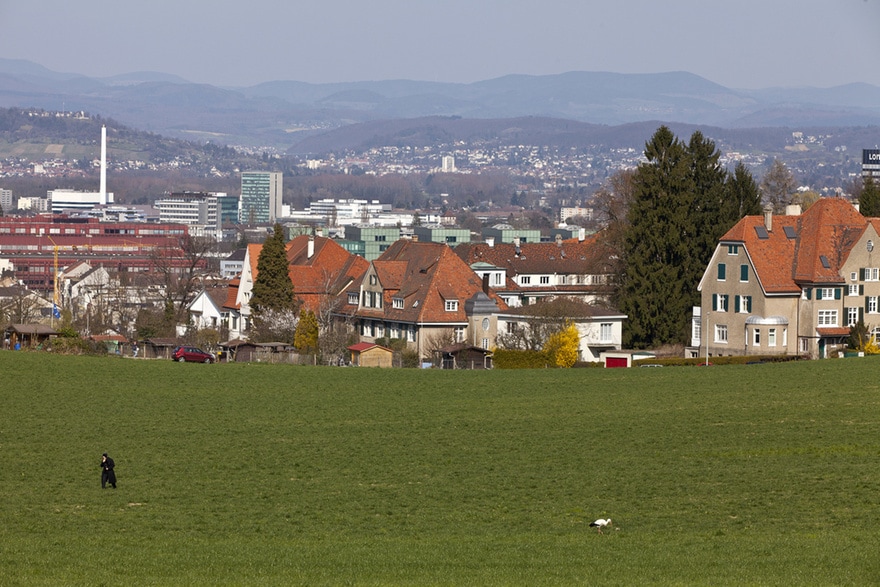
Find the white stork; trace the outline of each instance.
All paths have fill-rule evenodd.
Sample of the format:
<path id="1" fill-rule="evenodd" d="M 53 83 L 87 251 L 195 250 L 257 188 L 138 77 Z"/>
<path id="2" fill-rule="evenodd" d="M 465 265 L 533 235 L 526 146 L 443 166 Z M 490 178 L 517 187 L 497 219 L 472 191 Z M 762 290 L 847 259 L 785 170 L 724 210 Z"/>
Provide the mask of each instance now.
<path id="1" fill-rule="evenodd" d="M 590 527 L 596 527 L 599 534 L 603 533 L 602 532 L 602 528 L 607 527 L 613 527 L 612 521 L 609 517 L 608 519 L 598 519 L 591 523 L 590 522 Z"/>

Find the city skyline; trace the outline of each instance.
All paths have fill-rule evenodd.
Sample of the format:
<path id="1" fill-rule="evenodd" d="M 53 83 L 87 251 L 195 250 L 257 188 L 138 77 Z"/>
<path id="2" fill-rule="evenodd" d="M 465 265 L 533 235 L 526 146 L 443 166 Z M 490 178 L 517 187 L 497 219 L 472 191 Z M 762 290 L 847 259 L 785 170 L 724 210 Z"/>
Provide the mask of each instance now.
<path id="1" fill-rule="evenodd" d="M 730 88 L 825 87 L 861 82 L 880 86 L 880 69 L 869 65 L 880 50 L 880 0 L 805 0 L 743 1 L 733 5 L 692 0 L 675 0 L 665 3 L 642 0 L 596 5 L 559 0 L 548 0 L 539 6 L 521 0 L 429 3 L 381 0 L 366 4 L 347 0 L 331 0 L 307 5 L 272 3 L 260 0 L 245 5 L 223 1 L 190 0 L 184 3 L 161 0 L 147 4 L 68 3 L 61 0 L 38 0 L 33 3 L 0 2 L 0 21 L 11 24 L 0 39 L 0 58 L 30 60 L 55 71 L 105 77 L 143 71 L 165 72 L 194 82 L 225 86 L 246 86 L 279 79 L 316 83 L 400 79 L 468 83 L 514 74 L 543 75 L 574 71 L 607 71 L 619 73 L 653 73 L 685 70 Z"/>

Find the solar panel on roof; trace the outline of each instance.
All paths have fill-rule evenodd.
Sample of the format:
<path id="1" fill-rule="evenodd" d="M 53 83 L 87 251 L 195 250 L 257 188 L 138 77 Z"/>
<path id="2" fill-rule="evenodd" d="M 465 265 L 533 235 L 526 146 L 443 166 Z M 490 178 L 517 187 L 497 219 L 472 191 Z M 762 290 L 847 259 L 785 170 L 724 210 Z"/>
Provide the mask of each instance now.
<path id="1" fill-rule="evenodd" d="M 767 231 L 765 226 L 759 225 L 755 227 L 758 238 L 762 240 L 765 240 L 769 238 L 769 235 Z"/>
<path id="2" fill-rule="evenodd" d="M 786 237 L 789 239 L 795 239 L 796 237 L 796 232 L 793 226 L 785 226 L 783 227 Z"/>

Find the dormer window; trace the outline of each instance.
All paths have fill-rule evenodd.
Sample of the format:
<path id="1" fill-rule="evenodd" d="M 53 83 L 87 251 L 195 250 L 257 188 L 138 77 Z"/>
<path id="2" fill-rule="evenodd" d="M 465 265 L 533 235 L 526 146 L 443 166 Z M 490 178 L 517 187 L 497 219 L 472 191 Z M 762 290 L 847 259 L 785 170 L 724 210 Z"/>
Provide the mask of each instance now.
<path id="1" fill-rule="evenodd" d="M 403 298 L 398 297 L 394 297 L 393 300 L 393 308 L 396 309 L 404 309 L 404 302 Z"/>
<path id="2" fill-rule="evenodd" d="M 357 305 L 358 301 L 358 293 L 356 292 L 352 292 L 348 293 L 348 304 L 353 305 Z"/>
<path id="3" fill-rule="evenodd" d="M 458 300 L 446 300 L 445 303 L 445 310 L 448 312 L 453 312 L 458 310 Z"/>

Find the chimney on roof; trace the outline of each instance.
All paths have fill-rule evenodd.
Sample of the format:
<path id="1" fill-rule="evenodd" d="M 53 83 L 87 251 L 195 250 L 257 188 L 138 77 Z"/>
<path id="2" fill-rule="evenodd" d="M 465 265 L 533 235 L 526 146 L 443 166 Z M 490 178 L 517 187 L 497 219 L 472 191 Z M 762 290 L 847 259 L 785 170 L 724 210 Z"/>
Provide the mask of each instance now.
<path id="1" fill-rule="evenodd" d="M 482 292 L 488 295 L 490 290 L 489 283 L 489 273 L 484 273 L 482 277 Z"/>
<path id="2" fill-rule="evenodd" d="M 490 248 L 494 248 L 495 241 L 494 237 L 486 237 L 486 243 Z"/>
<path id="3" fill-rule="evenodd" d="M 772 231 L 772 226 L 773 208 L 772 204 L 768 204 L 763 207 L 764 217 L 764 224 L 767 231 L 770 232 Z"/>
<path id="4" fill-rule="evenodd" d="M 799 216 L 802 212 L 800 204 L 790 204 L 786 206 L 786 215 L 791 216 Z"/>
<path id="5" fill-rule="evenodd" d="M 563 239 L 561 234 L 557 233 L 555 240 L 557 247 L 561 247 L 563 243 Z"/>
<path id="6" fill-rule="evenodd" d="M 319 227 L 319 228 L 316 229 L 315 233 L 317 237 L 323 237 L 323 229 Z"/>
<path id="7" fill-rule="evenodd" d="M 307 258 L 310 259 L 314 254 L 314 248 L 315 242 L 314 237 L 313 235 L 309 235 L 308 239 L 307 250 Z"/>
<path id="8" fill-rule="evenodd" d="M 520 246 L 520 238 L 521 237 L 517 236 L 513 238 L 513 243 L 516 248 L 519 248 Z"/>
<path id="9" fill-rule="evenodd" d="M 585 239 L 586 235 L 586 230 L 584 227 L 580 227 L 578 231 L 578 241 L 582 243 Z"/>
<path id="10" fill-rule="evenodd" d="M 418 242 L 419 240 L 419 236 L 416 234 L 414 232 L 411 238 L 411 240 L 414 242 Z"/>

